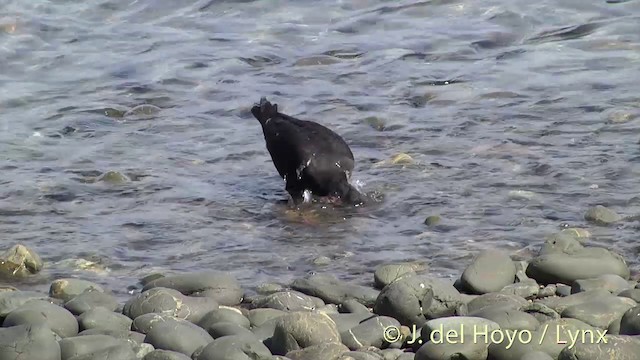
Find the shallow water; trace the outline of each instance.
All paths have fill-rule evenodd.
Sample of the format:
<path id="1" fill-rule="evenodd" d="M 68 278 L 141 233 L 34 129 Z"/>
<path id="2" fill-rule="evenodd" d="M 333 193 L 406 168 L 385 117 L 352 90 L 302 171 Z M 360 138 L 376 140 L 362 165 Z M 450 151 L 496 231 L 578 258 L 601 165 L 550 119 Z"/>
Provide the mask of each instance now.
<path id="1" fill-rule="evenodd" d="M 287 282 L 310 271 L 329 271 L 347 280 L 370 283 L 374 266 L 385 261 L 426 260 L 438 276 L 457 276 L 479 250 L 494 247 L 516 252 L 528 246 L 534 252 L 546 236 L 565 226 L 586 226 L 583 217 L 587 207 L 602 203 L 627 216 L 640 212 L 638 189 L 640 150 L 640 3 L 573 0 L 553 1 L 322 1 L 15 1 L 0 1 L 0 148 L 1 154 L 0 226 L 3 248 L 20 241 L 36 250 L 46 262 L 46 269 L 25 287 L 46 290 L 53 277 L 78 276 L 96 281 L 124 294 L 140 277 L 154 271 L 215 269 L 232 271 L 246 287 L 269 281 Z M 286 213 L 284 186 L 268 156 L 259 124 L 248 110 L 262 96 L 268 96 L 285 113 L 326 124 L 349 141 L 357 161 L 353 178 L 366 192 L 383 194 L 382 203 L 350 214 L 329 209 L 311 215 Z M 594 235 L 591 243 L 623 252 L 635 270 L 638 265 L 637 221 L 610 228 L 589 227 Z M 94 180 L 108 170 L 128 174 L 130 181 L 120 184 Z M 152 115 L 122 114 L 140 104 L 153 104 L 162 110 Z M 413 157 L 414 165 L 380 165 L 400 152 Z M 430 228 L 422 223 L 427 216 L 438 214 L 443 218 L 441 227 Z M 333 259 L 329 266 L 317 267 L 312 260 L 321 255 Z M 531 199 L 508 196 L 514 189 L 533 192 Z M 373 116 L 384 126 L 371 126 Z M 80 259 L 96 262 L 82 267 Z"/>

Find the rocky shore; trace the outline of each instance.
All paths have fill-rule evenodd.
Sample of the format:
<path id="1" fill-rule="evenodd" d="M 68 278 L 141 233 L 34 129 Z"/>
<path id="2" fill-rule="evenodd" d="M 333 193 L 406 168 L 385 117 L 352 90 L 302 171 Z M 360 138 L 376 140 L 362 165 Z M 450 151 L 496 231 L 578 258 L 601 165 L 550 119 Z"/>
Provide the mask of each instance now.
<path id="1" fill-rule="evenodd" d="M 547 237 L 536 256 L 527 260 L 516 260 L 499 249 L 480 252 L 454 283 L 431 276 L 427 265 L 417 262 L 380 265 L 371 275 L 371 287 L 348 283 L 326 273 L 310 275 L 286 285 L 266 284 L 258 286 L 257 294 L 249 295 L 231 275 L 221 272 L 201 271 L 179 274 L 152 274 L 141 280 L 143 290 L 122 303 L 100 285 L 81 279 L 56 279 L 46 294 L 4 286 L 0 292 L 0 359 L 69 360 L 182 360 L 246 360 L 265 359 L 316 360 L 443 360 L 448 359 L 485 360 L 625 360 L 638 359 L 640 352 L 640 285 L 633 279 L 624 257 L 607 249 L 584 245 L 590 234 L 585 229 L 569 228 Z M 19 244 L 0 256 L 0 274 L 4 277 L 28 276 L 42 269 L 42 260 L 30 249 Z M 585 214 L 586 221 L 603 226 L 616 221 L 606 209 L 596 207 Z"/>

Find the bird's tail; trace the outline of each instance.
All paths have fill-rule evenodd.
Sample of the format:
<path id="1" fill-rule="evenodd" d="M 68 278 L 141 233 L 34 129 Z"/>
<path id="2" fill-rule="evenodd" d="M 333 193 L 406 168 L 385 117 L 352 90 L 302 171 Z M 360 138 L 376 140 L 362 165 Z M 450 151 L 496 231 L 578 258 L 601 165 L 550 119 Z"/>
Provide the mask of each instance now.
<path id="1" fill-rule="evenodd" d="M 264 125 L 267 120 L 274 117 L 278 114 L 277 104 L 273 104 L 268 101 L 265 96 L 260 99 L 259 104 L 255 104 L 252 108 L 251 111 L 254 116 L 260 123 Z"/>

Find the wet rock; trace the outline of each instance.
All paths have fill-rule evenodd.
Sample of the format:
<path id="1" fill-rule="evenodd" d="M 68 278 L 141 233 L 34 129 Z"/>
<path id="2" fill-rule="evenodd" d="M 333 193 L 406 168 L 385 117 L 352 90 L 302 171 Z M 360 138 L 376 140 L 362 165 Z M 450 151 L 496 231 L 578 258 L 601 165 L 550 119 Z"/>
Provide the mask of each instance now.
<path id="1" fill-rule="evenodd" d="M 403 325 L 420 327 L 430 319 L 462 313 L 466 311 L 465 306 L 458 291 L 451 285 L 439 280 L 420 275 L 415 275 L 402 278 L 390 284 L 383 289 L 378 297 L 374 306 L 374 312 L 379 315 L 389 316 L 395 318 Z"/>
<path id="2" fill-rule="evenodd" d="M 543 304 L 551 308 L 561 314 L 566 308 L 588 302 L 593 301 L 606 301 L 615 297 L 609 291 L 602 289 L 598 289 L 596 290 L 590 290 L 563 297 L 553 297 L 536 300 L 536 302 Z"/>
<path id="3" fill-rule="evenodd" d="M 206 314 L 197 324 L 202 327 L 206 329 L 211 326 L 217 323 L 222 322 L 228 322 L 236 324 L 239 326 L 249 329 L 251 325 L 250 320 L 246 317 L 238 310 L 233 309 L 229 308 L 225 308 L 221 307 Z"/>
<path id="4" fill-rule="evenodd" d="M 353 299 L 350 299 L 340 304 L 338 310 L 342 313 L 352 313 L 371 314 L 370 310 L 366 306 L 359 302 Z"/>
<path id="5" fill-rule="evenodd" d="M 301 279 L 297 279 L 292 283 L 291 287 L 295 290 L 299 291 L 308 295 L 317 297 L 328 303 L 338 304 L 350 299 L 354 299 L 366 305 L 373 305 L 379 293 L 377 290 L 367 287 L 342 281 L 332 275 L 326 274 L 315 274 Z"/>
<path id="6" fill-rule="evenodd" d="M 167 350 L 160 350 L 156 349 L 149 353 L 144 356 L 143 360 L 192 360 L 192 358 L 188 356 L 181 353 Z"/>
<path id="7" fill-rule="evenodd" d="M 578 319 L 595 327 L 606 329 L 615 320 L 621 317 L 629 309 L 637 305 L 633 300 L 627 298 L 613 297 L 604 301 L 596 300 L 589 301 L 584 303 L 566 308 L 561 314 L 562 317 Z"/>
<path id="8" fill-rule="evenodd" d="M 125 344 L 124 344 L 103 348 L 84 354 L 72 357 L 67 360 L 110 360 L 114 359 L 123 360 L 135 360 L 139 359 L 137 356 L 135 351 L 129 346 Z"/>
<path id="9" fill-rule="evenodd" d="M 54 334 L 47 325 L 39 324 L 37 325 L 22 325 L 0 328 L 0 359 L 14 359 L 61 360 L 60 348 Z"/>
<path id="10" fill-rule="evenodd" d="M 115 311 L 118 306 L 118 303 L 116 299 L 113 295 L 104 293 L 94 289 L 89 289 L 67 301 L 64 305 L 65 308 L 75 315 L 79 315 L 90 310 L 98 308 L 103 308 L 110 311 Z"/>
<path id="11" fill-rule="evenodd" d="M 62 307 L 55 305 L 43 300 L 32 300 L 25 303 L 16 309 L 9 313 L 2 324 L 3 327 L 9 327 L 19 325 L 46 325 L 55 333 L 62 338 L 76 336 L 78 333 L 78 323 L 73 315 L 67 310 Z"/>
<path id="12" fill-rule="evenodd" d="M 274 309 L 268 308 L 261 308 L 257 309 L 253 309 L 249 311 L 248 317 L 252 327 L 257 327 L 265 323 L 266 321 L 277 318 L 286 314 L 286 312 L 281 310 Z"/>
<path id="13" fill-rule="evenodd" d="M 332 260 L 328 257 L 326 256 L 320 256 L 313 259 L 313 264 L 317 266 L 325 266 L 331 264 Z"/>
<path id="14" fill-rule="evenodd" d="M 286 357 L 292 360 L 338 360 L 342 354 L 350 350 L 343 344 L 336 342 L 329 342 L 310 346 L 302 349 L 293 350 L 286 354 Z"/>
<path id="15" fill-rule="evenodd" d="M 200 321 L 204 315 L 220 307 L 213 298 L 207 297 L 189 297 L 176 290 L 167 288 L 158 287 L 154 287 L 130 298 L 125 304 L 123 309 L 123 313 L 130 318 L 134 319 L 139 316 L 148 313 L 159 313 L 169 315 L 196 323 Z"/>
<path id="16" fill-rule="evenodd" d="M 573 237 L 582 243 L 591 237 L 591 233 L 586 229 L 580 228 L 566 228 L 559 232 L 562 234 L 565 234 Z"/>
<path id="17" fill-rule="evenodd" d="M 432 341 L 439 344 L 458 342 L 467 334 L 473 336 L 475 342 L 486 344 L 490 341 L 490 333 L 501 328 L 498 324 L 490 320 L 481 317 L 459 316 L 451 316 L 430 320 L 421 328 L 421 339 Z M 447 338 L 451 333 L 453 336 Z"/>
<path id="18" fill-rule="evenodd" d="M 242 336 L 224 336 L 217 339 L 195 352 L 191 357 L 195 360 L 239 360 L 270 359 L 272 354 L 266 346 L 261 342 L 254 338 Z"/>
<path id="19" fill-rule="evenodd" d="M 219 305 L 231 306 L 239 304 L 242 300 L 244 293 L 240 285 L 236 279 L 227 273 L 206 271 L 208 272 L 197 272 L 167 276 L 151 281 L 145 285 L 142 291 L 146 291 L 150 289 L 160 287 L 174 289 L 185 295 L 196 297 L 207 297 L 215 299 Z"/>
<path id="20" fill-rule="evenodd" d="M 358 351 L 352 351 L 346 352 L 340 355 L 336 360 L 385 360 L 382 356 L 373 351 L 360 350 Z"/>
<path id="21" fill-rule="evenodd" d="M 160 112 L 162 109 L 154 105 L 148 104 L 142 104 L 137 106 L 125 112 L 123 116 L 127 117 L 148 118 Z"/>
<path id="22" fill-rule="evenodd" d="M 277 292 L 285 290 L 283 286 L 279 284 L 271 283 L 265 283 L 267 284 L 262 284 L 257 287 L 256 292 L 259 294 L 264 295 L 268 295 Z"/>
<path id="23" fill-rule="evenodd" d="M 99 328 L 100 329 L 125 330 L 130 330 L 133 320 L 125 315 L 110 311 L 104 308 L 98 307 L 84 313 L 78 317 L 78 322 L 82 330 Z"/>
<path id="24" fill-rule="evenodd" d="M 147 334 L 155 325 L 162 322 L 166 322 L 177 321 L 182 320 L 167 314 L 148 313 L 139 316 L 134 319 L 132 325 L 132 329 L 143 334 Z"/>
<path id="25" fill-rule="evenodd" d="M 470 301 L 467 305 L 469 315 L 474 316 L 476 312 L 488 307 L 499 306 L 503 308 L 510 308 L 517 309 L 528 304 L 527 300 L 519 296 L 509 294 L 495 293 L 486 293 Z"/>
<path id="26" fill-rule="evenodd" d="M 399 357 L 395 360 L 414 360 L 415 356 L 415 354 L 413 353 L 404 353 Z"/>
<path id="27" fill-rule="evenodd" d="M 510 284 L 504 287 L 499 291 L 502 293 L 515 295 L 527 299 L 535 298 L 539 295 L 540 287 L 535 280 L 531 279 L 526 279 L 523 281 L 517 282 L 513 284 Z M 555 287 L 554 289 L 553 293 L 555 293 Z"/>
<path id="28" fill-rule="evenodd" d="M 548 297 L 553 296 L 557 294 L 557 286 L 554 284 L 550 284 L 545 286 L 538 291 L 537 297 L 540 298 Z"/>
<path id="29" fill-rule="evenodd" d="M 434 339 L 434 341 L 428 341 L 419 348 L 415 355 L 415 360 L 452 360 L 456 359 L 475 360 L 486 360 L 488 355 L 488 348 L 484 340 L 479 340 L 474 337 L 473 333 L 465 335 L 457 333 L 455 338 L 447 338 L 446 335 L 439 339 Z"/>
<path id="30" fill-rule="evenodd" d="M 621 335 L 640 335 L 640 306 L 635 306 L 627 310 L 623 315 L 620 322 L 619 333 Z"/>
<path id="31" fill-rule="evenodd" d="M 584 217 L 587 221 L 597 225 L 605 226 L 610 225 L 619 221 L 623 218 L 614 211 L 601 205 L 598 205 L 589 209 L 588 209 Z"/>
<path id="32" fill-rule="evenodd" d="M 250 302 L 254 308 L 269 308 L 286 311 L 309 311 L 321 306 L 325 305 L 323 301 L 318 302 L 319 299 L 312 297 L 297 291 L 284 291 L 257 297 Z"/>
<path id="33" fill-rule="evenodd" d="M 53 298 L 61 299 L 66 302 L 90 289 L 97 291 L 104 292 L 104 289 L 100 286 L 92 282 L 86 280 L 70 278 L 60 279 L 56 280 L 52 283 L 48 294 Z"/>
<path id="34" fill-rule="evenodd" d="M 428 269 L 427 265 L 415 262 L 407 262 L 409 263 L 388 264 L 380 266 L 375 270 L 374 277 L 374 281 L 377 288 L 381 289 L 403 276 L 426 272 Z"/>
<path id="35" fill-rule="evenodd" d="M 305 348 L 314 345 L 333 342 L 341 342 L 341 338 L 335 323 L 328 316 L 309 312 L 292 312 L 277 319 L 271 347 L 273 354 L 290 356 L 285 354 L 291 351 Z"/>
<path id="36" fill-rule="evenodd" d="M 28 247 L 21 244 L 18 244 L 13 246 L 0 255 L 0 278 L 23 278 L 40 272 L 43 267 L 43 262 L 37 253 Z"/>
<path id="37" fill-rule="evenodd" d="M 606 274 L 595 278 L 576 280 L 572 285 L 571 293 L 575 293 L 598 289 L 605 289 L 614 294 L 616 294 L 623 290 L 629 289 L 632 287 L 627 280 L 617 275 L 610 274 Z"/>
<path id="38" fill-rule="evenodd" d="M 530 303 L 520 308 L 520 311 L 524 312 L 531 315 L 535 318 L 541 323 L 547 322 L 551 320 L 555 320 L 560 318 L 559 313 L 547 306 L 541 303 Z"/>
<path id="39" fill-rule="evenodd" d="M 565 297 L 571 295 L 571 286 L 569 286 L 565 284 L 556 284 L 556 295 L 563 297 Z"/>
<path id="40" fill-rule="evenodd" d="M 409 155 L 405 153 L 400 153 L 393 156 L 390 161 L 392 165 L 409 165 L 414 163 L 414 159 Z"/>
<path id="41" fill-rule="evenodd" d="M 258 339 L 252 331 L 245 327 L 239 325 L 235 323 L 227 322 L 218 322 L 216 323 L 207 325 L 204 329 L 215 339 L 225 336 L 235 335 L 240 336 L 248 336 L 253 338 Z"/>
<path id="42" fill-rule="evenodd" d="M 346 314 L 338 313 L 336 314 L 327 314 L 334 322 L 340 333 L 347 331 L 367 320 L 372 319 L 378 315 L 371 313 L 363 314 L 365 313 L 358 313 Z"/>
<path id="43" fill-rule="evenodd" d="M 424 221 L 423 223 L 428 226 L 433 226 L 438 225 L 441 221 L 441 217 L 437 215 L 431 215 L 433 216 L 428 216 Z"/>
<path id="44" fill-rule="evenodd" d="M 132 351 L 131 345 L 125 340 L 121 339 L 117 339 L 107 335 L 86 335 L 80 336 L 66 338 L 59 341 L 61 356 L 62 359 L 70 359 L 83 356 L 89 356 L 103 351 L 121 353 L 127 351 L 122 349 L 118 350 L 112 349 L 116 347 L 126 348 L 130 351 Z"/>
<path id="45" fill-rule="evenodd" d="M 640 303 L 640 289 L 634 288 L 636 289 L 629 289 L 621 291 L 621 292 L 616 296 L 629 298 L 635 301 Z"/>
<path id="46" fill-rule="evenodd" d="M 507 253 L 497 250 L 487 250 L 480 253 L 464 271 L 461 277 L 461 284 L 472 293 L 481 294 L 499 291 L 506 286 L 514 283 L 516 272 L 516 268 L 513 262 Z"/>
<path id="47" fill-rule="evenodd" d="M 145 335 L 139 332 L 131 331 L 128 329 L 117 329 L 95 328 L 84 330 L 77 335 L 79 336 L 96 335 L 107 335 L 117 339 L 121 339 L 128 340 L 132 343 L 141 344 L 144 342 Z"/>
<path id="48" fill-rule="evenodd" d="M 381 348 L 388 343 L 385 338 L 385 330 L 391 327 L 399 328 L 401 325 L 398 321 L 393 318 L 384 316 L 375 316 L 357 325 L 346 331 L 341 332 L 340 336 L 343 344 L 347 346 L 351 350 L 356 350 L 362 348 L 362 347 L 373 346 L 377 348 Z"/>
<path id="49" fill-rule="evenodd" d="M 160 321 L 155 323 L 147 333 L 144 342 L 152 345 L 157 349 L 170 350 L 182 353 L 186 355 L 191 356 L 198 349 L 210 343 L 214 340 L 208 332 L 193 323 L 180 319 L 174 319 L 170 321 Z"/>
<path id="50" fill-rule="evenodd" d="M 383 360 L 395 360 L 404 353 L 402 350 L 398 349 L 384 349 L 379 351 L 379 354 L 382 356 Z"/>
<path id="51" fill-rule="evenodd" d="M 539 327 L 540 323 L 533 315 L 513 308 L 503 308 L 499 306 L 493 307 L 486 307 L 478 311 L 474 312 L 474 316 L 484 318 L 492 321 L 498 324 L 501 329 L 506 330 L 523 330 L 534 331 Z"/>
<path id="52" fill-rule="evenodd" d="M 625 336 L 619 336 L 605 335 L 605 339 L 600 339 L 600 334 L 596 334 L 592 339 L 587 333 L 586 341 L 579 341 L 572 347 L 568 346 L 559 353 L 558 360 L 598 360 L 602 359 L 629 360 L 637 360 L 640 353 L 640 342 L 636 338 Z"/>
<path id="53" fill-rule="evenodd" d="M 586 248 L 570 253 L 549 253 L 538 256 L 531 261 L 527 269 L 527 275 L 542 284 L 559 283 L 570 285 L 576 280 L 594 278 L 606 274 L 616 274 L 628 280 L 630 272 L 626 263 L 622 257 L 605 249 L 599 248 Z"/>
<path id="54" fill-rule="evenodd" d="M 96 181 L 103 182 L 113 185 L 123 184 L 132 181 L 129 177 L 122 173 L 118 171 L 107 171 L 99 176 L 96 180 Z"/>

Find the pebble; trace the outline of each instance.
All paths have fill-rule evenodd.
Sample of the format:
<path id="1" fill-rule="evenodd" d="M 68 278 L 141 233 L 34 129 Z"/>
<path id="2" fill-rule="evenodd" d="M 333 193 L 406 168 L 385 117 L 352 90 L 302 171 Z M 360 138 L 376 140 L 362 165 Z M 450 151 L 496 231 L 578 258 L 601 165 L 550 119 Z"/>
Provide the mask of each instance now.
<path id="1" fill-rule="evenodd" d="M 384 316 L 374 316 L 345 331 L 341 332 L 340 337 L 343 344 L 347 346 L 350 350 L 356 350 L 364 347 L 373 346 L 377 348 L 387 347 L 389 344 L 385 338 L 385 329 L 392 327 L 399 328 L 401 325 L 396 319 Z"/>
<path id="2" fill-rule="evenodd" d="M 516 269 L 515 265 L 507 253 L 497 250 L 487 250 L 482 252 L 473 259 L 471 263 L 464 271 L 461 277 L 461 284 L 464 288 L 472 293 L 478 294 L 482 294 L 499 291 L 508 285 L 514 283 L 516 273 Z"/>
<path id="3" fill-rule="evenodd" d="M 219 308 L 219 304 L 213 298 L 207 297 L 194 297 L 186 296 L 177 290 L 160 287 L 155 287 L 134 296 L 124 304 L 123 313 L 130 318 L 134 319 L 139 316 L 148 313 L 158 313 L 165 314 L 184 319 L 197 323 L 209 312 Z"/>
<path id="4" fill-rule="evenodd" d="M 75 315 L 80 315 L 83 313 L 96 308 L 103 308 L 114 312 L 118 306 L 117 301 L 114 296 L 94 289 L 89 289 L 69 300 L 64 304 L 65 308 Z"/>
<path id="5" fill-rule="evenodd" d="M 228 306 L 238 305 L 243 300 L 244 292 L 236 279 L 229 274 L 221 272 L 205 271 L 166 276 L 153 280 L 147 283 L 142 290 L 143 292 L 153 288 L 168 288 L 176 290 L 185 295 L 196 297 L 206 297 L 214 299 L 218 304 Z"/>
<path id="6" fill-rule="evenodd" d="M 614 294 L 616 294 L 624 290 L 632 288 L 628 281 L 618 275 L 612 274 L 605 274 L 595 278 L 575 280 L 571 287 L 571 292 L 576 293 L 590 290 L 601 289 L 605 289 Z"/>
<path id="7" fill-rule="evenodd" d="M 325 305 L 325 303 L 321 299 L 312 297 L 297 291 L 288 290 L 267 295 L 259 296 L 255 298 L 251 301 L 251 305 L 255 308 L 270 308 L 285 311 L 291 311 L 312 310 Z"/>
<path id="8" fill-rule="evenodd" d="M 55 333 L 62 338 L 77 336 L 79 329 L 79 325 L 74 316 L 69 311 L 62 307 L 43 300 L 30 300 L 8 314 L 1 326 L 6 327 L 20 325 L 46 325 Z"/>
<path id="9" fill-rule="evenodd" d="M 49 327 L 43 324 L 38 324 L 34 325 L 20 325 L 0 328 L 0 359 L 14 359 L 61 360 L 61 355 L 60 346 L 56 339 L 54 334 Z"/>
<path id="10" fill-rule="evenodd" d="M 331 318 L 326 315 L 309 312 L 292 312 L 276 319 L 275 329 L 272 341 L 272 353 L 278 355 L 283 355 L 288 356 L 287 353 L 294 350 L 303 349 L 310 346 L 333 342 L 341 342 L 341 338 L 335 323 Z"/>
<path id="11" fill-rule="evenodd" d="M 368 287 L 345 282 L 338 279 L 335 276 L 327 274 L 314 274 L 305 278 L 297 279 L 292 283 L 291 287 L 295 290 L 299 291 L 308 295 L 317 297 L 328 303 L 338 304 L 350 299 L 354 299 L 367 306 L 371 306 L 375 303 L 380 291 Z"/>
<path id="12" fill-rule="evenodd" d="M 407 275 L 414 275 L 418 273 L 425 273 L 429 268 L 423 264 L 415 262 L 407 262 L 409 263 L 389 264 L 385 264 L 378 267 L 374 273 L 374 280 L 375 286 L 379 289 L 381 289 L 400 278 Z"/>
<path id="13" fill-rule="evenodd" d="M 124 330 L 128 331 L 131 327 L 133 320 L 125 315 L 113 312 L 101 307 L 97 307 L 97 308 L 87 311 L 80 315 L 77 320 L 80 325 L 81 330 L 93 329 L 118 330 Z"/>
<path id="14" fill-rule="evenodd" d="M 66 338 L 59 341 L 60 350 L 62 359 L 70 359 L 74 357 L 84 356 L 95 353 L 104 351 L 111 352 L 115 351 L 114 347 L 128 348 L 128 350 L 132 352 L 131 344 L 125 340 L 112 337 L 108 335 L 84 335 L 82 336 L 78 336 Z M 127 350 L 119 350 L 125 352 Z"/>
<path id="15" fill-rule="evenodd" d="M 614 211 L 608 208 L 601 205 L 598 205 L 587 210 L 584 217 L 588 222 L 598 225 L 605 226 L 610 225 L 619 221 L 622 220 L 622 216 L 621 216 Z"/>
<path id="16" fill-rule="evenodd" d="M 197 350 L 213 341 L 213 337 L 206 331 L 200 327 L 186 320 L 176 318 L 169 321 L 160 321 L 154 324 L 147 333 L 144 342 L 152 345 L 157 349 L 172 350 L 190 356 Z"/>
<path id="17" fill-rule="evenodd" d="M 486 307 L 473 313 L 474 316 L 484 318 L 492 321 L 498 324 L 499 328 L 505 330 L 521 330 L 534 331 L 539 327 L 540 323 L 533 315 L 513 308 L 503 308 L 499 306 L 494 306 L 492 307 Z"/>
<path id="18" fill-rule="evenodd" d="M 220 308 L 212 311 L 204 315 L 200 321 L 196 324 L 206 329 L 211 326 L 217 323 L 223 322 L 227 322 L 236 324 L 247 329 L 251 328 L 251 324 L 250 320 L 246 317 L 238 310 L 227 308 L 220 307 Z"/>
<path id="19" fill-rule="evenodd" d="M 593 300 L 569 307 L 561 312 L 561 316 L 567 318 L 574 318 L 598 328 L 607 329 L 612 322 L 622 317 L 625 312 L 638 304 L 631 299 L 612 296 L 609 300 Z"/>
<path id="20" fill-rule="evenodd" d="M 53 282 L 50 287 L 49 293 L 52 298 L 60 299 L 66 302 L 79 295 L 87 290 L 92 289 L 97 291 L 104 292 L 102 287 L 90 281 L 72 278 L 68 278 L 64 279 L 58 279 Z"/>

